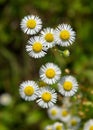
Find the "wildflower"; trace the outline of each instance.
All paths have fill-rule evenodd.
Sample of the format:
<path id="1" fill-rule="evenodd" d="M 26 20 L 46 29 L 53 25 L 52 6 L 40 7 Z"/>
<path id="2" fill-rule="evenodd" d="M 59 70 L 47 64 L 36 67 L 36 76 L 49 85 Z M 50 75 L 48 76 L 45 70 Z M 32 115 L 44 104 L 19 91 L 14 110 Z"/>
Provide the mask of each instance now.
<path id="1" fill-rule="evenodd" d="M 29 39 L 31 40 L 28 41 L 28 45 L 26 45 L 26 50 L 31 57 L 36 58 L 40 58 L 45 56 L 47 50 L 45 46 L 44 45 L 44 41 L 41 37 L 37 36 L 34 37 Z"/>
<path id="2" fill-rule="evenodd" d="M 45 43 L 46 47 L 51 48 L 54 46 L 55 46 L 55 40 L 54 33 L 54 29 L 52 28 L 45 28 L 45 30 L 44 28 L 42 32 L 41 30 L 41 36 L 45 41 Z"/>
<path id="3" fill-rule="evenodd" d="M 58 119 L 59 115 L 59 107 L 58 106 L 54 106 L 48 109 L 48 113 L 49 117 L 53 120 Z"/>
<path id="4" fill-rule="evenodd" d="M 3 93 L 2 95 L 1 93 L 0 100 L 0 104 L 5 106 L 9 105 L 12 101 L 12 99 L 11 95 L 7 93 Z"/>
<path id="5" fill-rule="evenodd" d="M 71 27 L 70 25 L 66 24 L 62 24 L 58 26 L 55 31 L 55 38 L 58 45 L 63 46 L 68 46 L 72 44 L 75 40 L 75 33 Z"/>
<path id="6" fill-rule="evenodd" d="M 88 120 L 85 124 L 84 127 L 84 129 L 82 130 L 93 130 L 93 119 Z"/>
<path id="7" fill-rule="evenodd" d="M 53 84 L 57 82 L 60 78 L 61 72 L 60 68 L 56 65 L 52 63 L 46 63 L 46 64 L 41 66 L 40 71 L 40 76 L 41 80 L 47 83 L 48 84 Z"/>
<path id="8" fill-rule="evenodd" d="M 70 75 L 71 76 L 67 76 L 61 77 L 63 78 L 59 81 L 58 86 L 58 90 L 62 95 L 66 96 L 70 96 L 74 95 L 77 91 L 78 87 L 78 84 L 76 78 L 74 78 L 74 77 Z"/>
<path id="9" fill-rule="evenodd" d="M 55 124 L 54 122 L 53 129 L 54 130 L 64 130 L 64 128 L 63 123 L 57 122 Z"/>
<path id="10" fill-rule="evenodd" d="M 53 130 L 52 125 L 49 125 L 45 127 L 45 130 Z"/>
<path id="11" fill-rule="evenodd" d="M 37 93 L 39 89 L 37 84 L 33 81 L 26 81 L 22 83 L 21 82 L 19 91 L 21 98 L 22 98 L 27 101 L 32 101 L 36 99 L 37 97 Z"/>
<path id="12" fill-rule="evenodd" d="M 39 99 L 37 101 L 38 105 L 42 107 L 43 108 L 48 108 L 49 106 L 49 108 L 53 106 L 54 104 L 54 102 L 55 104 L 57 99 L 57 95 L 55 91 L 55 90 L 48 87 L 44 87 L 40 88 L 40 91 L 38 93 L 38 97 Z"/>
<path id="13" fill-rule="evenodd" d="M 22 20 L 20 26 L 21 24 L 21 30 L 22 28 L 23 32 L 31 35 L 38 33 L 41 29 L 42 27 L 42 23 L 41 19 L 37 16 L 31 15 L 27 15 L 29 16 L 25 16 Z"/>
<path id="14" fill-rule="evenodd" d="M 73 116 L 73 118 L 72 116 L 68 123 L 69 128 L 71 129 L 78 130 L 80 123 L 81 119 L 77 116 Z"/>
<path id="15" fill-rule="evenodd" d="M 59 119 L 64 122 L 68 122 L 71 116 L 70 115 L 69 111 L 65 108 L 60 108 Z"/>

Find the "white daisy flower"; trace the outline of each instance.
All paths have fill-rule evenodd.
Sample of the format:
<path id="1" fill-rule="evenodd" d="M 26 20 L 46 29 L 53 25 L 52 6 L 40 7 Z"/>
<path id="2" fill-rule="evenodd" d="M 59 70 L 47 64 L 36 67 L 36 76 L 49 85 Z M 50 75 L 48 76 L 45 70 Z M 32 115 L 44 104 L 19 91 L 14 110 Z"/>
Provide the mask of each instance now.
<path id="1" fill-rule="evenodd" d="M 69 128 L 71 129 L 78 130 L 78 127 L 79 129 L 81 119 L 77 116 L 75 116 L 71 117 L 71 118 L 68 123 L 67 123 Z"/>
<path id="2" fill-rule="evenodd" d="M 68 46 L 72 44 L 75 40 L 75 34 L 76 36 L 75 30 L 74 32 L 70 25 L 66 24 L 60 24 L 55 30 L 55 35 L 56 43 L 61 46 Z"/>
<path id="3" fill-rule="evenodd" d="M 41 66 L 40 71 L 40 76 L 41 80 L 48 84 L 53 84 L 57 82 L 60 78 L 61 72 L 60 68 L 56 65 L 52 63 L 46 63 L 46 64 Z"/>
<path id="4" fill-rule="evenodd" d="M 67 96 L 72 96 L 76 93 L 78 88 L 78 84 L 76 78 L 74 78 L 74 77 L 70 75 L 71 76 L 67 76 L 61 77 L 63 78 L 59 81 L 58 86 L 58 90 L 62 95 Z"/>
<path id="5" fill-rule="evenodd" d="M 8 93 L 4 93 L 0 95 L 0 104 L 6 106 L 10 105 L 12 101 L 12 96 Z"/>
<path id="6" fill-rule="evenodd" d="M 20 26 L 21 24 L 21 30 L 22 28 L 23 32 L 31 35 L 38 33 L 41 29 L 42 27 L 42 23 L 41 19 L 37 16 L 31 15 L 27 15 L 29 16 L 25 16 L 22 20 Z"/>
<path id="7" fill-rule="evenodd" d="M 57 94 L 54 89 L 52 89 L 49 87 L 44 87 L 39 89 L 41 90 L 38 92 L 38 97 L 39 99 L 37 101 L 38 105 L 43 108 L 48 108 L 49 106 L 49 108 L 53 106 L 54 104 L 55 103 L 56 103 L 57 98 Z"/>
<path id="8" fill-rule="evenodd" d="M 55 122 L 57 123 L 54 123 L 53 128 L 53 130 L 64 130 L 64 128 L 63 123 L 59 122 Z"/>
<path id="9" fill-rule="evenodd" d="M 45 127 L 45 130 L 53 130 L 53 126 L 51 125 L 49 125 Z"/>
<path id="10" fill-rule="evenodd" d="M 46 47 L 51 48 L 54 46 L 55 46 L 55 40 L 54 33 L 54 29 L 52 28 L 45 28 L 45 30 L 44 28 L 42 32 L 41 30 L 41 36 L 45 41 L 45 43 Z"/>
<path id="11" fill-rule="evenodd" d="M 51 120 L 52 119 L 53 120 L 58 119 L 59 115 L 59 107 L 58 106 L 54 106 L 48 109 L 48 114 Z"/>
<path id="12" fill-rule="evenodd" d="M 40 58 L 45 56 L 47 49 L 44 44 L 45 43 L 43 39 L 41 37 L 37 36 L 30 38 L 29 42 L 28 40 L 28 45 L 26 45 L 26 51 L 28 52 L 29 56 L 33 57 L 34 58 Z"/>
<path id="13" fill-rule="evenodd" d="M 33 81 L 26 81 L 22 83 L 21 82 L 19 92 L 22 99 L 23 99 L 27 101 L 32 101 L 36 99 L 37 98 L 37 94 L 39 89 L 37 83 L 36 83 Z"/>
<path id="14" fill-rule="evenodd" d="M 69 109 L 64 108 L 60 108 L 60 110 L 59 117 L 60 121 L 67 122 L 69 121 L 71 116 L 68 110 Z"/>
<path id="15" fill-rule="evenodd" d="M 84 129 L 82 130 L 93 130 L 93 119 L 88 120 L 85 124 L 84 127 Z"/>

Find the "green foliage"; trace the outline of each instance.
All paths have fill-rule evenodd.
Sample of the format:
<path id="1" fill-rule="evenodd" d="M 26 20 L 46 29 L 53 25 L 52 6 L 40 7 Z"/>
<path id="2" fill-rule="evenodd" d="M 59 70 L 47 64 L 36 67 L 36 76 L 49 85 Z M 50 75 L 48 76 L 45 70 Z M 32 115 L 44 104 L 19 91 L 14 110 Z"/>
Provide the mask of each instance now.
<path id="1" fill-rule="evenodd" d="M 93 0 L 73 0 L 75 1 L 69 0 L 50 0 L 39 0 L 41 1 L 35 0 L 15 0 L 17 1 L 9 0 L 0 0 L 0 6 L 1 10 L 0 15 L 0 94 L 5 93 L 5 92 L 10 93 L 14 101 L 9 107 L 0 106 L 0 130 L 27 130 L 31 129 L 36 130 L 43 130 L 45 124 L 47 124 L 49 119 L 46 113 L 42 108 L 41 110 L 36 106 L 34 109 L 33 103 L 29 103 L 25 102 L 25 103 L 20 99 L 18 91 L 19 84 L 24 80 L 33 79 L 38 80 L 38 71 L 41 65 L 42 64 L 48 61 L 52 61 L 60 65 L 62 69 L 64 75 L 64 68 L 68 68 L 72 74 L 76 75 L 80 85 L 79 91 L 77 95 L 81 92 L 82 93 L 81 106 L 78 106 L 78 109 L 86 115 L 84 116 L 81 115 L 82 120 L 82 127 L 86 120 L 93 118 L 93 106 L 88 105 L 87 107 L 82 104 L 83 101 L 87 103 L 88 101 L 93 102 L 93 95 L 92 97 L 93 92 L 92 88 L 93 84 L 93 38 L 92 34 L 93 30 L 93 22 L 92 18 L 93 14 Z M 29 14 L 36 14 L 40 16 L 43 21 L 43 26 L 45 27 L 47 26 L 54 27 L 58 24 L 63 23 L 61 22 L 67 23 L 72 25 L 77 34 L 77 38 L 75 43 L 68 49 L 72 52 L 69 58 L 63 57 L 60 53 L 55 51 L 49 50 L 49 54 L 44 58 L 38 60 L 34 60 L 25 53 L 25 46 L 27 41 L 29 37 L 24 34 L 23 33 L 20 28 L 20 22 L 23 17 Z M 58 48 L 61 50 L 64 48 Z M 86 109 L 88 111 L 86 114 Z M 38 62 L 38 67 L 37 65 Z"/>

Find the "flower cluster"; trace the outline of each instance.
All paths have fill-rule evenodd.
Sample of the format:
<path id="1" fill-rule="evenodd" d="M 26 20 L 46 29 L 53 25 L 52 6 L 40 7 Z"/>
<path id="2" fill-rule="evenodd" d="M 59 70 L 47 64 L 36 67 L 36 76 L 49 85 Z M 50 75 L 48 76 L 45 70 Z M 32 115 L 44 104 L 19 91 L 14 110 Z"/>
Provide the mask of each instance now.
<path id="1" fill-rule="evenodd" d="M 57 122 L 51 125 L 46 126 L 45 129 L 46 130 L 64 130 L 64 126 L 63 123 L 59 122 Z"/>
<path id="2" fill-rule="evenodd" d="M 54 123 L 53 125 L 51 125 L 52 124 L 45 126 L 45 130 L 50 130 L 49 128 L 51 128 L 51 130 L 75 130 L 79 130 L 79 129 L 81 126 L 81 119 L 78 115 L 78 113 L 73 113 L 72 108 L 71 110 L 73 103 L 72 105 L 71 101 L 69 97 L 64 97 L 62 101 L 62 104 L 59 105 L 61 106 L 55 105 L 52 107 L 47 109 L 47 112 L 50 119 L 53 120 Z M 59 122 L 59 125 L 62 124 L 62 128 L 61 126 L 60 129 L 54 128 L 55 125 L 54 125 L 55 124 L 58 124 Z"/>
<path id="3" fill-rule="evenodd" d="M 63 96 L 72 96 L 77 92 L 78 88 L 78 84 L 76 78 L 70 75 L 62 76 L 62 71 L 59 66 L 51 62 L 47 62 L 46 64 L 41 66 L 39 71 L 39 75 L 40 79 L 45 85 L 42 87 L 40 87 L 38 83 L 34 81 L 25 81 L 22 83 L 20 85 L 19 91 L 21 98 L 27 101 L 31 101 L 36 100 L 37 103 L 40 107 L 45 108 L 50 108 L 56 103 L 57 99 L 57 93 L 56 91 Z M 33 35 L 28 41 L 27 45 L 26 46 L 26 50 L 31 57 L 36 58 L 40 58 L 45 56 L 46 55 L 49 48 L 53 48 L 54 46 L 59 45 L 65 47 L 66 47 L 72 44 L 75 40 L 75 30 L 74 32 L 70 25 L 64 23 L 57 26 L 55 29 L 48 27 L 41 30 L 42 26 L 42 22 L 40 18 L 37 16 L 32 15 L 28 15 L 23 18 L 21 22 L 21 28 L 23 31 L 23 32 L 28 34 L 29 35 Z M 69 56 L 69 54 L 70 54 L 68 50 L 64 50 L 63 53 L 64 55 Z M 35 34 L 39 32 L 40 31 L 39 35 L 38 36 L 34 36 Z M 56 89 L 51 85 L 56 84 Z"/>
<path id="4" fill-rule="evenodd" d="M 73 116 L 70 118 L 69 119 L 66 123 L 65 121 L 65 125 L 64 122 L 60 122 L 56 121 L 55 123 L 48 125 L 45 127 L 45 130 L 79 130 L 80 126 L 81 119 L 79 119 L 81 118 L 77 116 Z M 93 119 L 89 119 L 84 125 L 84 126 L 83 130 L 93 130 Z M 53 109 L 51 110 L 53 111 Z M 54 113 L 55 112 L 53 112 L 53 113 Z M 67 127 L 66 128 L 66 126 L 67 126 Z"/>
<path id="5" fill-rule="evenodd" d="M 47 50 L 50 48 L 55 47 L 53 46 L 58 45 L 66 47 L 71 45 L 75 40 L 75 34 L 76 36 L 75 30 L 74 32 L 70 25 L 66 24 L 63 24 L 65 23 L 59 25 L 54 29 L 49 27 L 45 28 L 41 31 L 39 30 L 41 30 L 42 26 L 42 22 L 40 18 L 37 16 L 31 15 L 27 15 L 29 16 L 26 16 L 22 19 L 21 24 L 21 29 L 22 29 L 24 33 L 26 33 L 30 35 L 34 35 L 40 31 L 40 33 L 38 36 L 34 36 L 29 39 L 27 44 L 26 47 L 26 51 L 28 52 L 29 56 L 33 57 L 34 58 L 39 58 L 43 57 L 47 54 Z M 68 51 L 66 51 L 62 53 L 69 55 L 69 52 Z"/>
<path id="6" fill-rule="evenodd" d="M 63 108 L 58 106 L 54 106 L 48 109 L 48 114 L 50 118 L 50 119 L 55 120 L 59 120 L 64 122 L 68 122 L 71 116 L 69 110 L 67 108 Z"/>
<path id="7" fill-rule="evenodd" d="M 63 122 L 63 126 L 65 123 L 65 126 L 69 129 L 71 129 L 78 130 L 78 129 L 80 125 L 80 121 L 81 121 L 80 117 L 72 115 L 68 108 L 66 107 L 59 106 L 61 107 L 57 106 L 52 106 L 54 107 L 49 108 L 47 112 L 48 112 L 48 115 L 51 120 L 53 120 L 57 121 L 57 120 L 61 122 L 62 124 Z M 46 129 L 47 127 L 44 129 L 47 130 L 49 129 Z"/>
<path id="8" fill-rule="evenodd" d="M 46 71 L 43 69 L 44 73 L 42 72 L 44 74 L 41 74 L 42 66 L 40 69 L 40 75 L 43 81 L 44 80 L 48 85 L 49 86 L 44 86 L 40 88 L 38 84 L 34 81 L 26 81 L 22 83 L 21 83 L 19 91 L 22 98 L 27 101 L 32 101 L 36 99 L 37 99 L 36 101 L 40 107 L 45 108 L 52 107 L 57 100 L 57 92 L 54 91 L 56 90 L 49 85 L 49 84 L 53 84 L 54 83 L 58 80 L 60 76 L 57 76 L 61 73 L 56 74 L 55 78 L 54 76 L 53 78 L 52 75 L 53 77 L 54 71 L 53 74 L 51 72 L 47 72 L 49 71 L 49 67 Z M 74 77 L 70 76 L 63 76 L 59 82 L 58 81 L 57 88 L 58 92 L 64 96 L 70 96 L 74 95 L 77 90 L 78 87 L 76 86 L 78 85 L 76 79 Z M 50 77 L 52 77 L 52 78 L 49 78 L 47 75 L 49 74 Z M 60 69 L 58 68 L 57 68 L 58 70 Z M 51 64 L 53 65 L 52 62 Z M 48 64 L 50 64 L 49 62 Z M 60 72 L 59 70 L 58 72 Z M 55 73 L 57 73 L 56 71 Z"/>

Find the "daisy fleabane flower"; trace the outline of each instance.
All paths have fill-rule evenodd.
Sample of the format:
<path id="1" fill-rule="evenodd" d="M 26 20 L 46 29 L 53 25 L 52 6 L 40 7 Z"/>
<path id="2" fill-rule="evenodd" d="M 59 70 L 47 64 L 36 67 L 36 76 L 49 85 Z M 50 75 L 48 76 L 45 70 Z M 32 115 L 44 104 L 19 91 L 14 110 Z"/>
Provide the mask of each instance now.
<path id="1" fill-rule="evenodd" d="M 41 29 L 42 27 L 42 23 L 41 19 L 37 16 L 31 15 L 27 15 L 29 16 L 25 16 L 22 20 L 20 26 L 21 24 L 21 30 L 22 28 L 23 32 L 31 35 L 38 33 Z"/>
<path id="2" fill-rule="evenodd" d="M 55 64 L 53 63 L 46 63 L 46 64 L 41 66 L 40 71 L 39 70 L 41 80 L 48 84 L 53 84 L 57 82 L 60 78 L 61 72 L 60 68 Z"/>
<path id="3" fill-rule="evenodd" d="M 53 130 L 64 130 L 64 128 L 63 123 L 59 122 L 57 122 L 53 124 Z"/>
<path id="4" fill-rule="evenodd" d="M 75 34 L 76 36 L 75 30 L 74 32 L 70 25 L 66 24 L 60 24 L 55 30 L 55 35 L 56 43 L 61 46 L 66 46 L 64 47 L 71 45 L 75 40 Z"/>
<path id="5" fill-rule="evenodd" d="M 50 118 L 50 119 L 54 120 L 58 119 L 59 115 L 59 110 L 60 110 L 58 106 L 54 106 L 48 109 L 48 114 Z"/>
<path id="6" fill-rule="evenodd" d="M 54 46 L 55 46 L 55 39 L 54 35 L 55 37 L 54 33 L 54 29 L 49 27 L 44 29 L 41 31 L 41 36 L 45 41 L 45 43 L 46 47 L 51 48 Z"/>
<path id="7" fill-rule="evenodd" d="M 67 122 L 69 121 L 70 117 L 71 117 L 69 112 L 68 109 L 64 108 L 60 108 L 59 117 L 60 121 Z"/>
<path id="8" fill-rule="evenodd" d="M 26 51 L 28 52 L 29 56 L 33 57 L 34 58 L 40 58 L 45 56 L 47 49 L 44 44 L 45 43 L 43 39 L 42 38 L 38 36 L 33 36 L 35 37 L 30 38 L 30 40 L 29 40 L 27 45 L 26 46 Z"/>
<path id="9" fill-rule="evenodd" d="M 76 78 L 70 75 L 68 76 L 63 76 L 61 80 L 59 81 L 58 86 L 58 90 L 62 95 L 67 96 L 72 96 L 77 92 L 78 88 L 78 84 Z"/>
<path id="10" fill-rule="evenodd" d="M 47 125 L 49 126 L 46 126 L 44 130 L 53 130 L 53 126 L 51 125 Z"/>
<path id="11" fill-rule="evenodd" d="M 0 95 L 0 104 L 6 106 L 10 105 L 12 102 L 12 96 L 8 93 L 4 93 Z"/>
<path id="12" fill-rule="evenodd" d="M 26 100 L 27 101 L 32 101 L 36 99 L 37 97 L 37 95 L 39 88 L 37 84 L 38 83 L 36 83 L 33 81 L 27 80 L 29 81 L 26 81 L 20 84 L 19 92 L 22 99 Z"/>
<path id="13" fill-rule="evenodd" d="M 93 119 L 88 120 L 85 124 L 84 127 L 84 129 L 82 130 L 93 130 Z"/>
<path id="14" fill-rule="evenodd" d="M 56 102 L 57 98 L 57 94 L 54 89 L 52 89 L 49 87 L 44 87 L 40 88 L 40 89 L 38 93 L 38 98 L 40 98 L 36 100 L 38 101 L 36 101 L 40 107 L 45 108 L 49 108 L 53 106 Z"/>
<path id="15" fill-rule="evenodd" d="M 70 129 L 78 130 L 78 129 L 80 125 L 80 121 L 81 121 L 80 117 L 76 116 L 72 116 L 69 121 L 68 124 L 67 124 Z"/>

